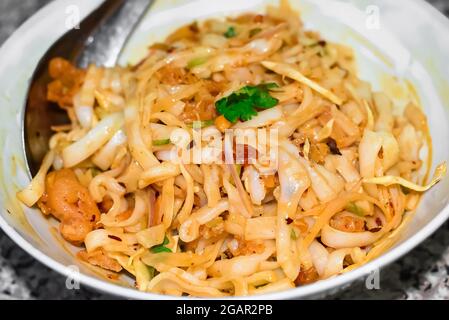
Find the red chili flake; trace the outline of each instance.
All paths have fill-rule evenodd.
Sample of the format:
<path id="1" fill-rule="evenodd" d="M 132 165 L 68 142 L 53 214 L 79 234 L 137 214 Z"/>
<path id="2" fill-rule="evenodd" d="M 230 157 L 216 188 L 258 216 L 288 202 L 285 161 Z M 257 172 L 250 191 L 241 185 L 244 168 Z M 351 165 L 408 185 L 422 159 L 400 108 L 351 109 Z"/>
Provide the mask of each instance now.
<path id="1" fill-rule="evenodd" d="M 317 271 L 315 267 L 311 267 L 305 270 L 301 270 L 298 275 L 294 282 L 297 286 L 299 286 L 309 284 L 314 282 L 318 280 L 319 276 Z"/>
<path id="2" fill-rule="evenodd" d="M 326 143 L 330 150 L 332 154 L 337 155 L 342 155 L 339 149 L 338 149 L 336 141 L 332 138 L 328 137 Z"/>
<path id="3" fill-rule="evenodd" d="M 122 242 L 122 239 L 116 236 L 112 235 L 108 235 L 109 238 L 117 241 Z"/>
<path id="4" fill-rule="evenodd" d="M 196 21 L 191 24 L 189 26 L 190 31 L 195 32 L 193 33 L 198 33 L 199 31 L 198 24 Z"/>
<path id="5" fill-rule="evenodd" d="M 195 141 L 193 140 L 188 144 L 187 149 L 188 150 L 192 149 L 195 145 Z"/>
<path id="6" fill-rule="evenodd" d="M 383 147 L 381 147 L 378 153 L 378 155 L 379 159 L 383 159 L 384 154 Z"/>
<path id="7" fill-rule="evenodd" d="M 375 221 L 378 226 L 382 226 L 382 221 L 378 216 L 375 220 Z"/>
<path id="8" fill-rule="evenodd" d="M 262 23 L 264 20 L 264 16 L 260 14 L 259 14 L 255 16 L 253 20 L 255 23 Z"/>
<path id="9" fill-rule="evenodd" d="M 286 221 L 288 225 L 292 223 L 293 222 L 293 218 L 292 220 L 289 216 L 286 220 Z"/>
<path id="10" fill-rule="evenodd" d="M 304 157 L 304 153 L 303 151 L 305 143 L 302 143 L 298 146 L 300 147 L 299 154 L 301 157 Z"/>

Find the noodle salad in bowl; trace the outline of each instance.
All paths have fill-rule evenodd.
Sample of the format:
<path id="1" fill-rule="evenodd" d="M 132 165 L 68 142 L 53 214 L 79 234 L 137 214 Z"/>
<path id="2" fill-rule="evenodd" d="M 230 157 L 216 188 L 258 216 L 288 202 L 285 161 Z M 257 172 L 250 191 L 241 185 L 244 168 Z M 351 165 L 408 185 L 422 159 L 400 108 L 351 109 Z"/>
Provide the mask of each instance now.
<path id="1" fill-rule="evenodd" d="M 318 33 L 305 29 L 299 16 L 285 0 L 277 7 L 268 7 L 265 14 L 247 13 L 239 16 L 195 22 L 178 29 L 161 42 L 152 43 L 144 60 L 134 66 L 106 68 L 91 65 L 83 71 L 61 58 L 54 58 L 48 67 L 52 80 L 48 85 L 47 98 L 66 111 L 72 123 L 55 127 L 48 151 L 36 176 L 17 196 L 27 206 L 38 206 L 43 213 L 60 221 L 59 232 L 65 240 L 79 247 L 77 257 L 87 264 L 106 270 L 111 277 L 126 273 L 135 277 L 137 290 L 176 296 L 187 295 L 205 297 L 243 296 L 267 293 L 302 286 L 352 270 L 379 256 L 392 245 L 418 203 L 422 194 L 440 180 L 446 172 L 445 162 L 438 167 L 428 185 L 421 169 L 427 164 L 419 156 L 422 146 L 432 149 L 426 116 L 413 100 L 400 113 L 386 93 L 373 91 L 370 84 L 357 77 L 352 50 L 348 47 L 322 39 Z"/>

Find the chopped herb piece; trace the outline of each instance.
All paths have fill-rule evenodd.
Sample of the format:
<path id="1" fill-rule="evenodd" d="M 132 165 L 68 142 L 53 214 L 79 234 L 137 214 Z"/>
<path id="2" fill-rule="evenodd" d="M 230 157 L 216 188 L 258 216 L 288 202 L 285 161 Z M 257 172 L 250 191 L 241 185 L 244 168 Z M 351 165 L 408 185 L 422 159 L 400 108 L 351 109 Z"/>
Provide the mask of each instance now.
<path id="1" fill-rule="evenodd" d="M 152 142 L 154 146 L 157 146 L 166 145 L 170 143 L 170 139 L 162 139 L 158 140 L 153 140 Z"/>
<path id="2" fill-rule="evenodd" d="M 154 253 L 168 252 L 172 252 L 172 250 L 166 247 L 162 246 L 157 246 L 152 248 L 151 247 L 151 251 Z"/>
<path id="3" fill-rule="evenodd" d="M 357 215 L 357 216 L 364 217 L 364 211 L 360 208 L 353 202 L 349 202 L 345 208 L 348 211 Z"/>
<path id="4" fill-rule="evenodd" d="M 214 124 L 214 120 L 205 120 L 201 121 L 194 121 L 190 123 L 187 123 L 187 126 L 193 128 L 202 128 L 210 126 Z"/>
<path id="5" fill-rule="evenodd" d="M 263 30 L 260 28 L 253 28 L 255 29 L 251 29 L 249 32 L 249 36 L 252 37 L 261 32 Z"/>
<path id="6" fill-rule="evenodd" d="M 292 227 L 290 235 L 291 239 L 296 240 L 297 238 L 297 236 L 295 231 Z"/>
<path id="7" fill-rule="evenodd" d="M 259 85 L 259 87 L 268 89 L 272 89 L 279 88 L 279 87 L 276 83 L 272 82 L 273 83 L 264 83 Z"/>
<path id="8" fill-rule="evenodd" d="M 231 38 L 236 36 L 237 34 L 234 27 L 232 26 L 230 26 L 224 34 L 225 37 L 227 38 Z"/>
<path id="9" fill-rule="evenodd" d="M 242 165 L 240 164 L 235 164 L 236 170 L 239 177 L 241 175 Z"/>
<path id="10" fill-rule="evenodd" d="M 277 105 L 278 100 L 269 94 L 269 90 L 279 87 L 276 83 L 269 83 L 267 84 L 262 84 L 255 86 L 246 86 L 217 101 L 215 105 L 218 112 L 223 115 L 226 119 L 232 123 L 235 123 L 239 118 L 243 121 L 247 121 L 257 114 L 256 108 L 265 109 L 271 108 Z"/>
<path id="11" fill-rule="evenodd" d="M 205 57 L 196 57 L 198 58 L 194 58 L 187 63 L 187 68 L 190 69 L 191 69 L 197 66 L 204 64 L 207 60 L 207 58 Z"/>
<path id="12" fill-rule="evenodd" d="M 154 267 L 148 266 L 147 267 L 149 273 L 150 279 L 154 278 L 156 271 L 156 269 Z"/>
<path id="13" fill-rule="evenodd" d="M 101 173 L 101 171 L 99 169 L 95 168 L 91 168 L 91 173 L 93 177 L 94 177 Z"/>
<path id="14" fill-rule="evenodd" d="M 152 253 L 170 252 L 172 252 L 172 250 L 164 246 L 167 245 L 169 242 L 169 240 L 165 235 L 163 243 L 158 245 L 154 246 L 150 249 Z"/>

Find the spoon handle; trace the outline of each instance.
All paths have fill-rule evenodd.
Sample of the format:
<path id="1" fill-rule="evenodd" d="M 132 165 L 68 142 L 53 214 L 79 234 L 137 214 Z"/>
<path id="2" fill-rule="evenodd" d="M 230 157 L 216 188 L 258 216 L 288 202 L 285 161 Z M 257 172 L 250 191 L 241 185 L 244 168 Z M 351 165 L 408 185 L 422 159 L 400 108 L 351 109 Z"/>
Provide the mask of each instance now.
<path id="1" fill-rule="evenodd" d="M 94 22 L 99 26 L 87 39 L 84 50 L 80 54 L 77 60 L 78 67 L 87 67 L 89 63 L 95 63 L 102 66 L 111 67 L 115 65 L 118 59 L 122 49 L 125 45 L 132 31 L 140 21 L 146 11 L 154 1 L 152 0 L 105 0 L 104 7 L 99 10 L 110 10 L 112 14 L 105 14 L 103 23 L 98 24 L 98 21 Z M 83 25 L 91 23 L 89 18 L 82 22 L 79 28 L 83 28 Z"/>

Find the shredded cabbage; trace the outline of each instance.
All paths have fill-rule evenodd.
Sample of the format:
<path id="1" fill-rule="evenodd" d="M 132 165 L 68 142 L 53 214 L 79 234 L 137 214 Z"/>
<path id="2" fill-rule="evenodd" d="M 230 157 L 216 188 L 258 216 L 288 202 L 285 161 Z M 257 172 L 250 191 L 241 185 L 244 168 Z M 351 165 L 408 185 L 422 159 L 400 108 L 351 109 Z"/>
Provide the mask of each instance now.
<path id="1" fill-rule="evenodd" d="M 447 171 L 447 166 L 445 162 L 438 165 L 431 180 L 431 182 L 426 185 L 422 186 L 418 185 L 403 178 L 398 176 L 387 176 L 368 178 L 364 178 L 362 181 L 367 184 L 377 184 L 387 186 L 398 184 L 408 189 L 413 190 L 419 192 L 424 192 L 428 190 L 436 184 L 445 176 Z"/>

